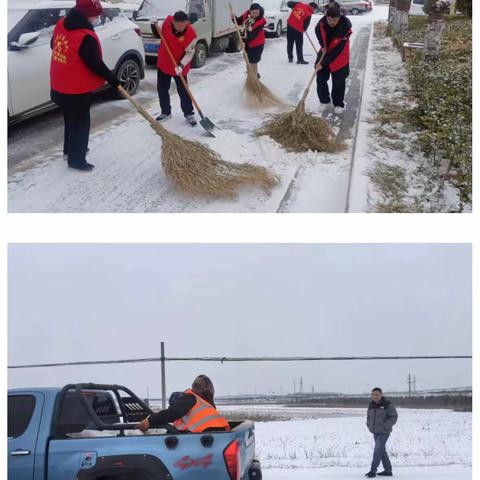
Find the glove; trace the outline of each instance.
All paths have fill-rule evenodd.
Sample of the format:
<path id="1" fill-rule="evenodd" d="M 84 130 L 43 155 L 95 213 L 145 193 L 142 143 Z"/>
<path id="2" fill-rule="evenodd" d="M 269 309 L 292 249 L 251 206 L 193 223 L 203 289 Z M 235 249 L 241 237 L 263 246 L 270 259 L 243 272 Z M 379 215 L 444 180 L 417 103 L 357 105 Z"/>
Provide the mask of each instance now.
<path id="1" fill-rule="evenodd" d="M 181 64 L 179 64 L 179 65 L 175 67 L 175 71 L 177 76 L 183 75 L 182 74 L 184 66 Z"/>

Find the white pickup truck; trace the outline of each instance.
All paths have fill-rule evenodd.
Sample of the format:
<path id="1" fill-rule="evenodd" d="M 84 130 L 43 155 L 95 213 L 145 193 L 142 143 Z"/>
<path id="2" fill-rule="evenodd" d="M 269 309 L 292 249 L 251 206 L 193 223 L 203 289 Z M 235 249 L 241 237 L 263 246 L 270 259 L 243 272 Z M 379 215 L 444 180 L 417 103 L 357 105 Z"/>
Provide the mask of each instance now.
<path id="1" fill-rule="evenodd" d="M 188 14 L 191 22 L 197 33 L 197 41 L 192 66 L 197 69 L 204 64 L 210 51 L 239 51 L 240 47 L 234 25 L 231 20 L 229 8 L 229 0 L 148 0 L 144 0 L 138 11 L 134 15 L 133 21 L 141 28 L 147 64 L 152 65 L 156 63 L 159 40 L 153 35 L 151 26 L 152 22 L 162 21 L 169 15 L 173 15 L 176 11 L 181 10 Z M 230 0 L 236 14 L 239 15 L 249 8 L 251 0 Z"/>

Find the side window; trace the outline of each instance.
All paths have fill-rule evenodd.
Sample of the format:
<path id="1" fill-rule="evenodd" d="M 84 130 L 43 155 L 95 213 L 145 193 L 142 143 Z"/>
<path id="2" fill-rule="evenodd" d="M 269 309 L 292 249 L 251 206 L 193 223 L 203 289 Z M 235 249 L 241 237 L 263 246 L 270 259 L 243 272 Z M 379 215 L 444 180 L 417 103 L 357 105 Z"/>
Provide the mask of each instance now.
<path id="1" fill-rule="evenodd" d="M 8 438 L 14 437 L 13 438 L 21 436 L 26 430 L 32 417 L 35 407 L 35 398 L 30 395 L 14 396 L 8 396 Z"/>
<path id="2" fill-rule="evenodd" d="M 9 42 L 18 40 L 21 35 L 25 33 L 30 33 L 39 32 L 39 39 L 33 46 L 49 42 L 56 24 L 62 16 L 66 15 L 67 11 L 66 9 L 43 9 L 41 10 L 30 10 L 27 14 L 16 26 L 9 35 Z"/>
<path id="3" fill-rule="evenodd" d="M 197 14 L 199 19 L 204 18 L 205 18 L 206 14 L 205 11 L 204 0 L 191 0 L 190 3 L 190 13 L 195 13 Z"/>

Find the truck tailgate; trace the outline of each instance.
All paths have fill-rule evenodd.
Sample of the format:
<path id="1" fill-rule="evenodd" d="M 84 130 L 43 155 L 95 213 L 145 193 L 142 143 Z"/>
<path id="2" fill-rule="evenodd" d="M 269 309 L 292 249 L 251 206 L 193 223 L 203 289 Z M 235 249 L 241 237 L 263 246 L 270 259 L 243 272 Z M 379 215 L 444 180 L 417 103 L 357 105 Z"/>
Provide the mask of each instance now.
<path id="1" fill-rule="evenodd" d="M 70 480 L 89 478 L 92 473 L 110 467 L 114 464 L 117 471 L 128 473 L 128 469 L 136 465 L 149 465 L 159 480 L 204 480 L 208 479 L 223 480 L 230 480 L 224 457 L 224 450 L 236 439 L 240 449 L 240 479 L 245 476 L 254 458 L 255 446 L 254 427 L 252 422 L 244 422 L 229 432 L 207 432 L 202 434 L 160 435 L 145 435 L 118 437 L 106 437 L 63 439 L 51 439 L 49 447 L 48 478 Z"/>

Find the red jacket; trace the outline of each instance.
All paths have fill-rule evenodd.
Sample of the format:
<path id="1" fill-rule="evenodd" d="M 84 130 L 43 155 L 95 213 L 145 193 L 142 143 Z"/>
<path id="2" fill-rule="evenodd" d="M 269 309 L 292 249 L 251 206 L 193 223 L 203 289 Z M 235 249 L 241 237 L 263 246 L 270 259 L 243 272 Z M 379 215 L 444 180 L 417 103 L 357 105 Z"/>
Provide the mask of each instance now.
<path id="1" fill-rule="evenodd" d="M 315 28 L 315 32 L 323 51 L 327 47 L 327 51 L 322 64 L 329 67 L 330 71 L 334 72 L 344 67 L 349 64 L 350 48 L 350 42 L 349 38 L 352 32 L 351 29 L 351 22 L 346 17 L 342 16 L 338 25 L 337 25 L 335 35 L 327 46 L 326 21 L 327 23 L 326 17 L 324 17 L 320 20 Z M 343 47 L 339 46 L 343 43 Z"/>
<path id="2" fill-rule="evenodd" d="M 305 20 L 312 16 L 312 9 L 309 5 L 299 2 L 293 7 L 293 8 L 291 13 L 287 21 L 288 25 L 289 25 L 296 30 L 304 34 L 304 24 Z"/>
<path id="3" fill-rule="evenodd" d="M 181 36 L 178 36 L 173 33 L 173 16 L 167 16 L 162 25 L 162 33 L 168 46 L 176 61 L 176 64 L 180 63 L 185 53 L 186 48 L 194 41 L 197 36 L 193 27 L 189 24 Z M 175 66 L 172 61 L 162 40 L 158 51 L 157 68 L 167 75 L 176 76 L 175 70 Z M 189 72 L 191 67 L 191 61 L 188 64 L 184 66 L 182 75 L 186 76 Z"/>
<path id="4" fill-rule="evenodd" d="M 266 24 L 266 19 L 262 16 L 255 21 L 252 25 L 252 32 L 246 32 L 246 43 L 249 48 L 252 48 L 266 44 L 265 43 L 265 33 L 263 28 Z M 250 11 L 248 10 L 244 12 L 240 18 L 243 25 L 249 17 Z M 256 34 L 251 41 L 249 39 L 249 34 L 255 32 Z M 256 30 L 260 29 L 257 34 Z"/>
<path id="5" fill-rule="evenodd" d="M 79 54 L 79 49 L 86 35 L 90 35 L 97 41 L 99 49 L 100 55 L 102 54 L 101 45 L 97 35 L 94 31 L 86 29 L 67 30 L 64 26 L 64 17 L 56 24 L 53 34 L 51 64 L 50 69 L 51 88 L 59 93 L 70 94 L 80 94 L 92 92 L 96 90 L 105 84 L 105 80 L 90 70 L 82 59 Z"/>

